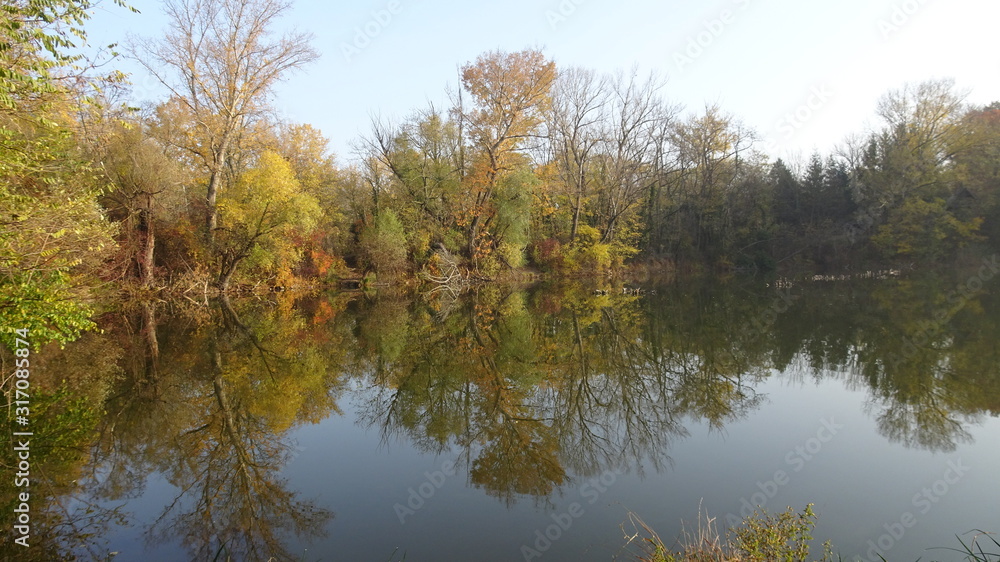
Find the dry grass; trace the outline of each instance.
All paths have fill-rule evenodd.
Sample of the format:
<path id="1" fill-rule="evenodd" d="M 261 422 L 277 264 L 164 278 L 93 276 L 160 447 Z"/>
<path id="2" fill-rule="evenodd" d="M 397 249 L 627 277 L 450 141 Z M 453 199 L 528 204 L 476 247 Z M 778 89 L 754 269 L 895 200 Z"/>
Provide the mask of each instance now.
<path id="1" fill-rule="evenodd" d="M 635 513 L 629 513 L 629 520 L 622 527 L 627 543 L 625 548 L 633 559 L 643 562 L 760 562 L 766 561 L 803 562 L 808 561 L 811 532 L 815 525 L 815 516 L 811 504 L 801 513 L 797 513 L 790 508 L 781 514 L 769 515 L 765 512 L 755 513 L 746 519 L 741 527 L 730 531 L 725 538 L 719 531 L 716 520 L 699 506 L 697 523 L 693 529 L 683 525 L 681 535 L 671 548 L 661 537 Z M 819 561 L 833 560 L 829 545 L 824 545 L 824 554 Z M 625 530 L 627 525 L 631 527 L 631 532 Z"/>

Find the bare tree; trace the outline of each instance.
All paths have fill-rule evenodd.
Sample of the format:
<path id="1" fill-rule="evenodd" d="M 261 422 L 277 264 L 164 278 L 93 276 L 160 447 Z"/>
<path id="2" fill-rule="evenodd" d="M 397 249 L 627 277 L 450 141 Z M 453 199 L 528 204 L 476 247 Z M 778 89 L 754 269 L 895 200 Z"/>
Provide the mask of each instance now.
<path id="1" fill-rule="evenodd" d="M 663 82 L 653 74 L 642 82 L 634 69 L 630 74 L 617 76 L 612 85 L 612 98 L 606 132 L 600 149 L 603 156 L 599 172 L 602 193 L 599 209 L 603 243 L 615 241 L 616 231 L 623 217 L 634 211 L 659 180 L 657 161 L 661 160 L 661 152 L 664 148 L 664 124 L 672 123 L 678 109 L 665 103 L 659 95 Z"/>
<path id="2" fill-rule="evenodd" d="M 205 217 L 206 236 L 211 242 L 218 222 L 216 200 L 225 166 L 238 136 L 263 115 L 275 84 L 291 71 L 315 60 L 319 54 L 309 46 L 310 34 L 291 32 L 275 38 L 272 31 L 273 24 L 291 5 L 283 0 L 165 0 L 165 10 L 170 22 L 166 36 L 159 40 L 131 40 L 130 55 L 171 92 L 171 97 L 188 112 L 196 130 L 185 136 L 182 148 L 188 151 L 201 163 L 208 174 Z"/>
<path id="3" fill-rule="evenodd" d="M 556 163 L 561 182 L 568 188 L 571 196 L 573 217 L 570 240 L 575 240 L 582 210 L 593 180 L 594 155 L 600 142 L 610 93 L 607 78 L 597 75 L 594 71 L 580 68 L 570 68 L 560 72 L 554 86 L 553 102 L 548 124 L 552 158 Z"/>

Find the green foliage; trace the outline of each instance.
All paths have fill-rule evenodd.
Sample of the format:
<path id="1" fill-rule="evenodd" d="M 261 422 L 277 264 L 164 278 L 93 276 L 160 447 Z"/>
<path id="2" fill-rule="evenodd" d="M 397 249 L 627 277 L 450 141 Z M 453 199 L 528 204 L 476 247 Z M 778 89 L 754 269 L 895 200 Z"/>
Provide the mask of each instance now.
<path id="1" fill-rule="evenodd" d="M 75 491 L 94 439 L 96 427 L 102 418 L 101 403 L 90 396 L 82 396 L 65 383 L 54 389 L 33 383 L 31 393 L 31 431 L 34 436 L 30 438 L 31 486 L 31 547 L 18 555 L 17 560 L 33 561 L 74 559 L 71 553 L 72 546 L 89 541 L 92 537 L 80 529 L 79 511 L 67 508 L 60 498 Z M 27 490 L 14 486 L 16 479 L 12 477 L 0 482 L 0 508 L 12 513 L 19 503 L 18 495 Z M 6 467 L 15 467 L 18 463 L 15 439 L 25 439 L 12 436 L 11 431 L 5 430 L 0 437 L 0 464 Z M 13 431 L 23 431 L 23 427 L 13 424 L 14 408 L 8 410 L 5 427 Z M 0 552 L 11 553 L 14 546 L 8 541 L 0 547 Z M 99 517 L 88 512 L 94 519 Z"/>
<path id="2" fill-rule="evenodd" d="M 996 562 L 1000 561 L 1000 542 L 995 537 L 993 533 L 983 531 L 978 529 L 968 532 L 974 537 L 968 541 L 960 537 L 956 537 L 961 547 L 962 548 L 945 548 L 941 549 L 960 553 L 966 556 L 969 562 Z M 987 549 L 992 550 L 987 553 Z"/>
<path id="3" fill-rule="evenodd" d="M 513 172 L 504 176 L 498 183 L 494 193 L 494 205 L 496 209 L 493 231 L 502 261 L 508 266 L 513 268 L 520 267 L 524 260 L 524 251 L 530 239 L 531 207 L 532 193 L 541 183 L 529 167 L 521 167 Z"/>
<path id="4" fill-rule="evenodd" d="M 75 159 L 69 151 L 66 131 L 61 129 L 43 130 L 32 126 L 30 133 L 20 140 L 35 151 L 31 158 L 35 165 L 45 167 L 44 171 L 15 166 L 6 168 L 6 174 L 0 174 L 0 284 L 0 314 L 11 319 L 22 317 L 38 330 L 40 344 L 53 339 L 64 342 L 73 339 L 79 330 L 86 327 L 79 319 L 87 315 L 80 301 L 85 292 L 77 290 L 88 274 L 100 267 L 102 258 L 114 245 L 112 237 L 114 229 L 105 219 L 97 202 L 98 189 L 94 187 L 87 167 Z"/>
<path id="5" fill-rule="evenodd" d="M 740 526 L 732 530 L 727 541 L 722 540 L 712 518 L 699 518 L 699 529 L 694 533 L 685 532 L 680 552 L 670 550 L 660 537 L 632 513 L 629 518 L 640 530 L 627 538 L 632 542 L 641 538 L 645 554 L 636 558 L 646 562 L 809 562 L 811 535 L 816 523 L 816 516 L 810 503 L 800 514 L 789 507 L 784 512 L 771 516 L 764 511 L 756 512 L 745 518 Z M 822 557 L 816 560 L 820 562 L 828 562 L 833 560 L 832 546 L 826 542 Z"/>
<path id="6" fill-rule="evenodd" d="M 432 236 L 430 232 L 426 231 L 418 231 L 411 234 L 409 238 L 409 250 L 414 262 L 418 266 L 423 266 L 432 256 L 431 240 Z"/>
<path id="7" fill-rule="evenodd" d="M 525 248 L 517 244 L 506 241 L 501 243 L 497 251 L 498 256 L 505 265 L 511 268 L 518 268 L 525 264 Z"/>
<path id="8" fill-rule="evenodd" d="M 58 90 L 58 85 L 52 74 L 52 70 L 79 60 L 80 56 L 67 54 L 69 50 L 86 37 L 81 25 L 89 16 L 90 3 L 67 0 L 58 1 L 44 0 L 23 0 L 5 4 L 0 13 L 0 114 L 18 112 L 25 100 L 54 93 Z M 0 135 L 5 137 L 12 133 L 5 124 L 0 124 Z M 44 115 L 36 116 L 44 122 Z"/>
<path id="9" fill-rule="evenodd" d="M 449 229 L 444 232 L 443 237 L 441 242 L 446 249 L 453 254 L 457 254 L 461 252 L 465 241 L 465 234 L 457 229 Z"/>
<path id="10" fill-rule="evenodd" d="M 375 218 L 374 222 L 366 227 L 361 234 L 359 243 L 365 263 L 379 274 L 391 274 L 399 272 L 406 267 L 407 249 L 407 243 L 405 231 L 396 214 L 391 210 L 383 210 Z"/>
<path id="11" fill-rule="evenodd" d="M 743 525 L 734 531 L 733 548 L 742 554 L 742 559 L 757 562 L 807 562 L 809 555 L 809 544 L 812 539 L 811 533 L 816 523 L 816 516 L 810 503 L 800 514 L 789 508 L 785 511 L 775 515 L 769 515 L 765 511 L 757 512 L 743 520 Z"/>
<path id="12" fill-rule="evenodd" d="M 500 274 L 503 268 L 499 254 L 492 252 L 481 256 L 476 261 L 476 270 L 480 277 L 487 280 L 493 280 Z"/>
<path id="13" fill-rule="evenodd" d="M 32 406 L 33 432 L 41 437 L 40 442 L 45 445 L 36 449 L 32 448 L 32 453 L 38 452 L 37 463 L 52 463 L 49 468 L 65 473 L 85 455 L 86 447 L 92 438 L 93 432 L 101 418 L 100 406 L 91 402 L 88 398 L 76 396 L 66 388 L 61 388 L 53 392 L 40 392 L 32 396 Z"/>
<path id="14" fill-rule="evenodd" d="M 938 198 L 928 201 L 917 198 L 907 200 L 891 214 L 887 223 L 879 228 L 877 235 L 873 236 L 873 241 L 887 257 L 900 256 L 926 261 L 938 260 L 954 255 L 961 248 L 972 242 L 983 240 L 977 233 L 982 218 L 976 218 L 966 221 L 961 220 L 948 211 L 945 200 Z"/>
<path id="15" fill-rule="evenodd" d="M 639 248 L 617 240 L 609 245 L 609 250 L 610 264 L 611 269 L 619 269 L 625 266 L 626 262 L 640 253 Z"/>
<path id="16" fill-rule="evenodd" d="M 79 155 L 72 121 L 65 117 L 76 109 L 74 93 L 56 73 L 79 60 L 67 52 L 86 37 L 81 27 L 92 6 L 87 2 L 29 0 L 6 5 L 0 11 L 0 318 L 5 330 L 29 327 L 35 331 L 37 345 L 53 340 L 65 343 L 92 326 L 87 308 L 82 304 L 87 292 L 79 288 L 92 282 L 87 275 L 94 273 L 113 244 L 113 229 L 106 221 L 96 200 L 102 186 L 94 180 L 94 172 Z"/>
<path id="17" fill-rule="evenodd" d="M 73 286 L 70 275 L 62 270 L 31 276 L 6 277 L 0 285 L 4 291 L 0 299 L 0 342 L 13 349 L 16 335 L 15 330 L 28 328 L 31 342 L 38 344 L 53 342 L 64 344 L 74 340 L 82 333 L 97 327 L 90 318 L 92 310 L 78 302 L 78 292 Z"/>

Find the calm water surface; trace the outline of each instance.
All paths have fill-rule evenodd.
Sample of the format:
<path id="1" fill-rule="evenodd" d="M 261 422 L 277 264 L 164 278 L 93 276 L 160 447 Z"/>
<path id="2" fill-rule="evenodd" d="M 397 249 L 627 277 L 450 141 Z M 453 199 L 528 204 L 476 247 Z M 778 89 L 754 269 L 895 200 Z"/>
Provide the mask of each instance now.
<path id="1" fill-rule="evenodd" d="M 410 297 L 350 294 L 271 303 L 254 301 L 215 302 L 210 310 L 150 306 L 103 319 L 105 331 L 58 352 L 65 365 L 87 363 L 116 373 L 80 480 L 51 501 L 72 524 L 49 532 L 84 559 L 117 551 L 116 560 L 346 560 L 628 560 L 624 536 L 634 532 L 633 513 L 667 539 L 680 535 L 704 509 L 722 529 L 756 504 L 773 511 L 815 503 L 818 540 L 830 539 L 845 558 L 874 556 L 876 547 L 888 560 L 959 559 L 955 553 L 927 548 L 959 546 L 954 536 L 975 529 L 1000 531 L 1000 292 L 988 284 L 980 293 L 954 293 L 962 278 L 941 276 L 899 279 L 802 282 L 778 288 L 759 279 L 691 280 L 645 287 L 641 295 L 623 294 L 620 286 L 543 286 L 524 291 L 489 286 L 459 298 L 446 293 Z"/>

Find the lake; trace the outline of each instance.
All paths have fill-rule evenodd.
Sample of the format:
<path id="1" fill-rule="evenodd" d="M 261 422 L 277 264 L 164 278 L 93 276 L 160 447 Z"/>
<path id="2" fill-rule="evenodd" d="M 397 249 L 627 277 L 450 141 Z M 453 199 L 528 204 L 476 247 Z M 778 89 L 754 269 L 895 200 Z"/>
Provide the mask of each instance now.
<path id="1" fill-rule="evenodd" d="M 423 294 L 355 293 L 216 301 L 206 308 L 188 302 L 139 306 L 101 316 L 102 333 L 89 334 L 63 350 L 51 346 L 37 352 L 39 384 L 65 376 L 68 389 L 97 395 L 104 409 L 76 439 L 93 445 L 71 467 L 39 477 L 47 499 L 35 499 L 38 538 L 53 552 L 101 559 L 115 551 L 115 560 L 395 560 L 630 560 L 626 539 L 640 519 L 670 544 L 706 512 L 722 530 L 758 505 L 772 512 L 815 504 L 817 543 L 829 539 L 844 559 L 959 560 L 955 552 L 925 549 L 960 546 L 955 536 L 977 529 L 1000 532 L 1000 290 L 974 272 L 969 275 L 875 275 L 797 280 L 698 277 L 632 285 L 565 282 L 518 289 L 489 284 L 460 295 L 444 290 Z M 37 429 L 35 443 L 58 438 Z"/>

